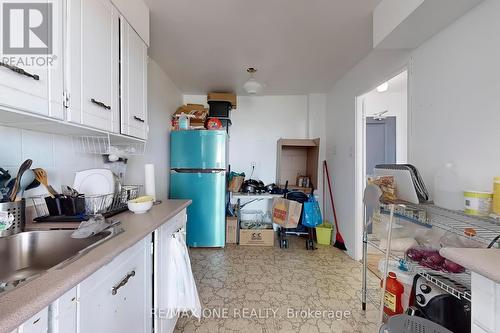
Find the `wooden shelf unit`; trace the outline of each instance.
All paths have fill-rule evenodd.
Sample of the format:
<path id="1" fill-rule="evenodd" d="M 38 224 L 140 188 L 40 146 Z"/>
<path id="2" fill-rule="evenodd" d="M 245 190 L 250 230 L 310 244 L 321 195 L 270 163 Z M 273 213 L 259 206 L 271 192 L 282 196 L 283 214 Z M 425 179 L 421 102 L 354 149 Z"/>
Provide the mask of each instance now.
<path id="1" fill-rule="evenodd" d="M 277 157 L 276 178 L 277 184 L 283 186 L 288 181 L 290 186 L 288 187 L 297 188 L 296 184 L 297 176 L 301 175 L 310 177 L 311 182 L 314 189 L 318 188 L 318 175 L 319 157 L 320 139 L 282 139 L 277 140 Z"/>

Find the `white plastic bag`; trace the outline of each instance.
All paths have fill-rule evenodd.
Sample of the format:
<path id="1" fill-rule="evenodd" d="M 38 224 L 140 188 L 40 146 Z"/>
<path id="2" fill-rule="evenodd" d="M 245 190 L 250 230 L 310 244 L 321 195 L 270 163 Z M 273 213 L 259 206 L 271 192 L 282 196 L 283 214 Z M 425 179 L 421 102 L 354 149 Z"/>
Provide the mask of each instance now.
<path id="1" fill-rule="evenodd" d="M 184 312 L 191 312 L 194 317 L 201 318 L 201 306 L 195 281 L 192 273 L 190 260 L 185 240 L 185 231 L 182 229 L 173 235 L 168 249 L 170 256 L 167 264 L 167 268 L 166 295 L 167 293 L 165 308 L 167 317 L 172 318 Z"/>

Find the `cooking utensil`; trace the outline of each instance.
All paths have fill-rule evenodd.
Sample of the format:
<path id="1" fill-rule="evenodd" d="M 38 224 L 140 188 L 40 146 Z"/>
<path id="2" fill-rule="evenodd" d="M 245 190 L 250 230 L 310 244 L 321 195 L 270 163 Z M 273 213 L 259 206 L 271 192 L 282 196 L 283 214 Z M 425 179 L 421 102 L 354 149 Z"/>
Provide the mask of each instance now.
<path id="1" fill-rule="evenodd" d="M 38 181 L 45 186 L 51 197 L 55 197 L 58 193 L 58 192 L 54 190 L 52 186 L 49 185 L 48 180 L 47 172 L 44 169 L 40 168 L 37 168 L 33 169 L 33 170 L 35 174 L 37 182 Z"/>
<path id="2" fill-rule="evenodd" d="M 11 179 L 11 175 L 10 175 L 8 170 L 4 170 L 3 168 L 0 168 L 0 188 L 4 188 L 6 183 Z"/>
<path id="3" fill-rule="evenodd" d="M 24 192 L 28 186 L 32 184 L 35 179 L 35 174 L 33 170 L 29 169 L 22 174 L 21 179 L 19 183 L 19 187 L 18 192 L 16 196 L 16 201 L 18 201 L 24 196 Z"/>
<path id="4" fill-rule="evenodd" d="M 36 179 L 29 185 L 28 186 L 25 190 L 28 190 L 33 189 L 39 187 L 41 183 L 37 180 Z"/>
<path id="5" fill-rule="evenodd" d="M 13 186 L 9 199 L 13 203 L 16 199 L 17 194 L 19 189 L 19 185 L 21 180 L 22 175 L 31 167 L 33 161 L 30 159 L 28 159 L 22 163 L 19 169 L 13 185 Z"/>

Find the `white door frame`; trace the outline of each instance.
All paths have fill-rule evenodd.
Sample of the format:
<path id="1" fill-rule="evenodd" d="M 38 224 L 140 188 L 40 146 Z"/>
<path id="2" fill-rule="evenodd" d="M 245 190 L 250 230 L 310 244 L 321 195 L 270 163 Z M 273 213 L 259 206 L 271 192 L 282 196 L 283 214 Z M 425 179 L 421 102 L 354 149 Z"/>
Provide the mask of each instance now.
<path id="1" fill-rule="evenodd" d="M 409 146 L 411 130 L 411 95 L 411 81 L 413 76 L 411 59 L 403 68 L 398 71 L 387 76 L 385 80 L 380 81 L 376 86 L 355 97 L 355 217 L 355 248 L 354 250 L 355 260 L 362 260 L 363 213 L 364 212 L 363 195 L 365 185 L 366 165 L 366 145 L 365 141 L 366 137 L 366 124 L 365 120 L 366 116 L 364 106 L 363 96 L 373 90 L 379 85 L 393 78 L 406 71 L 407 73 L 407 150 L 407 161 L 410 155 L 410 150 Z"/>

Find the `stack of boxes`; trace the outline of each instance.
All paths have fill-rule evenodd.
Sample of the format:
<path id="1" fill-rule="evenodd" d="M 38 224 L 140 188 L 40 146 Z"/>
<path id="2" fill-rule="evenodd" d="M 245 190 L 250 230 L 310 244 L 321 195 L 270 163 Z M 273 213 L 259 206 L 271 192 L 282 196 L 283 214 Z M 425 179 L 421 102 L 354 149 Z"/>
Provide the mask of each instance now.
<path id="1" fill-rule="evenodd" d="M 229 128 L 232 124 L 230 119 L 231 111 L 236 108 L 237 104 L 237 100 L 236 95 L 229 93 L 207 93 L 207 102 L 209 105 L 209 118 L 216 118 L 220 120 L 224 129 L 229 133 Z"/>

